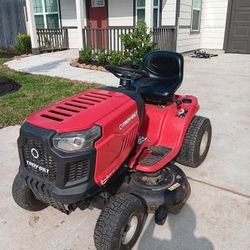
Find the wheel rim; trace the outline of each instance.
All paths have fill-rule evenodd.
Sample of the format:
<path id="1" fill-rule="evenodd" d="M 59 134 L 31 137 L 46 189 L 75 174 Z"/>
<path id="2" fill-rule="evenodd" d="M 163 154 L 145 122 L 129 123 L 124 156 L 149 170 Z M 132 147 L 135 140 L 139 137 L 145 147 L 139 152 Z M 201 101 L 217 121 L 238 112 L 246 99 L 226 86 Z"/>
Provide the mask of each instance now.
<path id="1" fill-rule="evenodd" d="M 204 153 L 207 147 L 208 141 L 208 136 L 209 138 L 208 133 L 208 131 L 205 131 L 202 137 L 200 145 L 200 155 L 201 157 Z"/>
<path id="2" fill-rule="evenodd" d="M 138 226 L 138 219 L 136 215 L 135 215 L 131 217 L 128 221 L 122 233 L 122 244 L 125 245 L 129 243 L 132 239 L 135 234 L 136 231 Z"/>

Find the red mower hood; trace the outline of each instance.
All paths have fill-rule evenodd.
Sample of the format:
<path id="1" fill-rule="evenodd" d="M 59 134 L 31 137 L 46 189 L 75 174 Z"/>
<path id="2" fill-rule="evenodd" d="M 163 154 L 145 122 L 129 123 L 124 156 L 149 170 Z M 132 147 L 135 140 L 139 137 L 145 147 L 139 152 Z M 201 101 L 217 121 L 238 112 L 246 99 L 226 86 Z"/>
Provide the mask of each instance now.
<path id="1" fill-rule="evenodd" d="M 97 89 L 92 89 L 59 102 L 30 115 L 27 119 L 27 122 L 33 125 L 47 129 L 53 130 L 59 133 L 70 132 L 84 130 L 88 129 L 94 126 L 94 124 L 100 125 L 98 121 L 120 107 L 124 103 L 130 100 L 129 97 L 121 93 Z"/>

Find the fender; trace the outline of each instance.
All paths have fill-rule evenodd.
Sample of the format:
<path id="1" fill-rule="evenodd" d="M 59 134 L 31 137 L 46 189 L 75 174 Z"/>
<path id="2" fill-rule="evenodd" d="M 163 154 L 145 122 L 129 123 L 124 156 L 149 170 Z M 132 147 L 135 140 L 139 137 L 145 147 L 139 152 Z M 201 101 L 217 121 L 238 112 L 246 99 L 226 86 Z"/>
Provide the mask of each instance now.
<path id="1" fill-rule="evenodd" d="M 182 103 L 177 106 L 176 102 L 164 107 L 155 105 L 147 104 L 145 108 L 144 124 L 139 133 L 139 135 L 145 137 L 146 139 L 141 145 L 137 145 L 137 150 L 135 156 L 131 160 L 129 166 L 130 168 L 134 168 L 139 171 L 148 172 L 148 173 L 157 171 L 170 162 L 177 156 L 180 150 L 187 130 L 190 123 L 192 119 L 199 110 L 199 106 L 197 98 L 193 96 L 185 95 L 187 96 L 176 96 L 176 100 L 180 100 L 187 99 L 192 100 L 188 103 Z M 144 166 L 137 163 L 142 155 L 144 149 L 149 146 L 161 146 L 171 149 L 167 156 L 157 163 L 151 166 Z M 184 116 L 180 116 L 178 115 L 181 110 L 185 110 L 186 112 Z"/>

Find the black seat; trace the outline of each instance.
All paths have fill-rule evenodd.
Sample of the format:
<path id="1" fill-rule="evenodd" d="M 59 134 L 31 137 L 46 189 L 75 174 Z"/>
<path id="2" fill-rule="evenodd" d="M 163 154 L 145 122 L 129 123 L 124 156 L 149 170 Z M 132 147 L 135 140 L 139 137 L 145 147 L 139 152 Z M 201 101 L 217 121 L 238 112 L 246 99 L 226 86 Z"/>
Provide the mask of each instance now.
<path id="1" fill-rule="evenodd" d="M 163 104 L 170 100 L 174 94 L 181 84 L 183 79 L 183 69 L 184 63 L 183 56 L 178 53 L 166 51 L 156 51 L 150 53 L 146 55 L 143 61 L 143 69 L 149 73 L 149 77 L 144 77 L 137 80 L 133 81 L 132 85 L 142 96 L 145 101 L 158 104 Z"/>

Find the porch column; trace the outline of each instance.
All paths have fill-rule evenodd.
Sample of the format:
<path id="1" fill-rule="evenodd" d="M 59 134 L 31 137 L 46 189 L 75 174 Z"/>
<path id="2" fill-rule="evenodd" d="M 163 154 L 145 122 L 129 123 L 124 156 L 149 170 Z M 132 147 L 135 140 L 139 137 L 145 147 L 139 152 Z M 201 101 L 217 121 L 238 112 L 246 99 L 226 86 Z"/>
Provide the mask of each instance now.
<path id="1" fill-rule="evenodd" d="M 145 20 L 146 24 L 149 28 L 153 28 L 153 0 L 145 0 Z"/>
<path id="2" fill-rule="evenodd" d="M 78 46 L 79 50 L 83 48 L 84 43 L 83 42 L 83 29 L 85 25 L 86 8 L 85 7 L 85 0 L 76 0 L 76 10 L 77 20 L 78 38 Z"/>
<path id="3" fill-rule="evenodd" d="M 27 12 L 28 20 L 29 32 L 31 40 L 32 49 L 32 53 L 35 54 L 39 54 L 39 47 L 37 38 L 36 29 L 34 13 L 33 8 L 33 0 L 26 0 Z"/>

